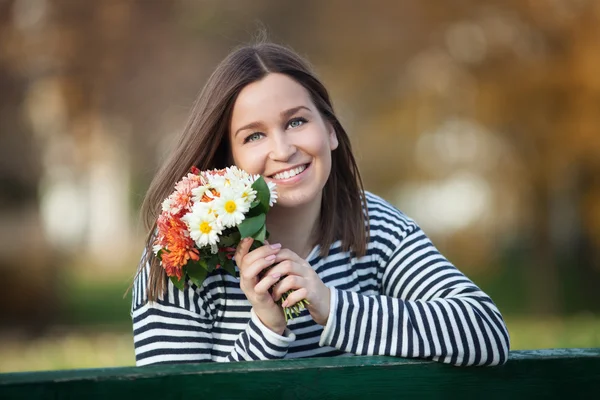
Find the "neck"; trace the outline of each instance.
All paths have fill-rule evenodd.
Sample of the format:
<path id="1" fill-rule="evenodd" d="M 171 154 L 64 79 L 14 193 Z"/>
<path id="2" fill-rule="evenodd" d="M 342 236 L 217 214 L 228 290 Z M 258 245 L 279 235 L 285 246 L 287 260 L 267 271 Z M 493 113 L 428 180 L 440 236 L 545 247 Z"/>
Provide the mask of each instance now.
<path id="1" fill-rule="evenodd" d="M 301 257 L 306 259 L 312 250 L 319 222 L 321 202 L 319 199 L 303 205 L 291 208 L 281 206 L 276 204 L 267 215 L 267 228 L 270 234 L 269 243 L 281 243 L 283 248 L 287 248 L 293 251 Z"/>

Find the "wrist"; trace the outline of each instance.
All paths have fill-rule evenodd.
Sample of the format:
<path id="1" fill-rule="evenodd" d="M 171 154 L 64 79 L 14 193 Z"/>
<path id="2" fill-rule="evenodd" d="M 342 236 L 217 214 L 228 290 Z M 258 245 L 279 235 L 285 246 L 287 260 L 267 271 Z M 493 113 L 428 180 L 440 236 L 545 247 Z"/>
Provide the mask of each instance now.
<path id="1" fill-rule="evenodd" d="M 260 321 L 262 325 L 274 333 L 278 335 L 282 336 L 288 326 L 284 323 L 282 324 L 280 323 L 274 323 L 267 318 L 263 318 L 261 315 L 261 310 L 259 310 L 255 309 L 254 311 L 256 316 Z"/>
<path id="2" fill-rule="evenodd" d="M 328 322 L 331 306 L 331 291 L 329 287 L 323 285 L 324 289 L 320 298 L 319 303 L 311 303 L 307 306 L 315 322 L 320 325 L 325 326 Z"/>

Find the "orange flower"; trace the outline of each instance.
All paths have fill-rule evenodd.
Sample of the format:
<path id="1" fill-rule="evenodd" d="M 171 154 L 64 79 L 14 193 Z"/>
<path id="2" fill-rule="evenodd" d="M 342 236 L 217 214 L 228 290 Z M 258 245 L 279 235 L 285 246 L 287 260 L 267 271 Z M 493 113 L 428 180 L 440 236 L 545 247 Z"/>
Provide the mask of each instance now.
<path id="1" fill-rule="evenodd" d="M 176 276 L 181 280 L 182 272 L 182 268 L 190 259 L 195 260 L 199 260 L 199 253 L 193 241 L 187 233 L 187 226 L 178 216 L 171 216 L 167 213 L 162 213 L 157 222 L 158 232 L 159 234 L 156 243 L 166 250 L 161 255 L 162 265 L 168 276 Z"/>
<path id="2" fill-rule="evenodd" d="M 162 264 L 168 276 L 176 276 L 180 280 L 183 274 L 182 267 L 191 259 L 195 260 L 199 260 L 199 255 L 196 249 L 175 248 L 176 249 L 162 255 Z"/>

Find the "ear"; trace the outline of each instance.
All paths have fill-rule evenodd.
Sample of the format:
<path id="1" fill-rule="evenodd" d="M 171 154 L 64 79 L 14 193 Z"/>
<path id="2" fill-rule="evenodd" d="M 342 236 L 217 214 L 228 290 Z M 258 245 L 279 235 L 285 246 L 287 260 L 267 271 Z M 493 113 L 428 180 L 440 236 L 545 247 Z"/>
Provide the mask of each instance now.
<path id="1" fill-rule="evenodd" d="M 338 146 L 338 141 L 336 133 L 331 123 L 327 123 L 327 125 L 329 129 L 329 140 L 330 148 L 333 152 Z"/>

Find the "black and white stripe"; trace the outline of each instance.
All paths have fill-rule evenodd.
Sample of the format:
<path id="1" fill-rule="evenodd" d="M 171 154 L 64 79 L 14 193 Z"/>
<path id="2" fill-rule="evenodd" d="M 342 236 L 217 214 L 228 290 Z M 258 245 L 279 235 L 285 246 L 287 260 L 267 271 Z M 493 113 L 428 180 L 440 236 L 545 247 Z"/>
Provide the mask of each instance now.
<path id="1" fill-rule="evenodd" d="M 167 293 L 157 302 L 148 303 L 145 292 L 147 270 L 139 274 L 134 285 L 132 311 L 136 360 L 138 365 L 181 362 L 257 360 L 322 356 L 383 355 L 424 358 L 457 365 L 496 365 L 506 362 L 509 346 L 509 336 L 501 315 L 492 300 L 442 256 L 427 237 L 414 222 L 381 198 L 367 192 L 367 198 L 371 236 L 366 256 L 352 259 L 349 253 L 340 251 L 340 242 L 333 243 L 328 257 L 320 258 L 316 247 L 307 259 L 323 281 L 331 290 L 331 305 L 329 319 L 325 327 L 316 324 L 306 310 L 290 322 L 283 336 L 277 335 L 261 324 L 239 286 L 239 280 L 220 271 L 211 274 L 199 289 L 193 284 L 182 293 L 169 282 Z"/>

